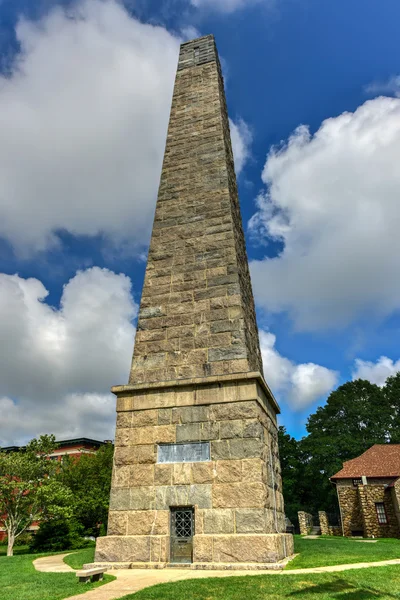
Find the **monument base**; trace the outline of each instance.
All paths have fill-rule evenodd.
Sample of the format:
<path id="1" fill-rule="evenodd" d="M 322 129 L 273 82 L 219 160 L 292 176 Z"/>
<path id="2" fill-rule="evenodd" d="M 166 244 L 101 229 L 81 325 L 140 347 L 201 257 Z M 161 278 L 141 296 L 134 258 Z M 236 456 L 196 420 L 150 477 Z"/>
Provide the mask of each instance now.
<path id="1" fill-rule="evenodd" d="M 285 566 L 293 554 L 293 536 L 289 534 L 273 534 L 239 535 L 201 535 L 193 537 L 193 563 L 169 563 L 169 536 L 157 536 L 158 540 L 153 536 L 121 536 L 110 536 L 98 538 L 96 548 L 96 566 L 105 566 L 109 569 L 136 569 L 187 568 L 197 570 L 248 570 L 281 569 Z M 152 555 L 153 546 L 164 549 L 161 552 L 157 551 L 156 555 Z"/>
<path id="2" fill-rule="evenodd" d="M 259 372 L 152 384 L 113 387 L 117 397 L 117 425 L 112 486 L 107 536 L 97 538 L 95 562 L 109 564 L 119 568 L 164 568 L 173 564 L 180 568 L 205 569 L 268 568 L 293 554 L 293 537 L 286 532 L 278 452 L 276 414 L 278 407 Z M 206 455 L 197 462 L 192 455 L 177 462 L 160 461 L 160 449 L 172 447 L 177 450 L 196 444 L 205 445 Z"/>

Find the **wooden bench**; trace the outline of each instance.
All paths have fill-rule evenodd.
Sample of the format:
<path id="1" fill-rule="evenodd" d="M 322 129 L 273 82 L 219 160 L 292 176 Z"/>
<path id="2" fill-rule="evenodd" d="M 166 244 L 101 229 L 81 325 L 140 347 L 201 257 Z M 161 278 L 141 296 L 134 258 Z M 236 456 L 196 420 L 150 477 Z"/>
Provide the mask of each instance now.
<path id="1" fill-rule="evenodd" d="M 103 579 L 103 574 L 107 569 L 104 567 L 95 568 L 83 569 L 77 571 L 75 575 L 79 578 L 79 582 L 85 583 L 98 581 Z"/>

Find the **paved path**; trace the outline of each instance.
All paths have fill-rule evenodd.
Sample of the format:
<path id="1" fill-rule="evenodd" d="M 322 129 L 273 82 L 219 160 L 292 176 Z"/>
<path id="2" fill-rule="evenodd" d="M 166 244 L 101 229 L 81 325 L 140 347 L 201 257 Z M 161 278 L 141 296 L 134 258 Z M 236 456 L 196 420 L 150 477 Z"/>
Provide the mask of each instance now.
<path id="1" fill-rule="evenodd" d="M 355 569 L 375 567 L 394 565 L 400 565 L 400 559 L 391 559 L 382 561 L 347 564 L 320 567 L 297 569 L 288 570 L 280 571 L 279 574 L 286 575 L 305 574 L 316 573 L 333 572 L 337 572 Z"/>
<path id="2" fill-rule="evenodd" d="M 61 554 L 39 558 L 33 561 L 34 566 L 37 571 L 46 572 L 69 572 L 74 570 L 63 561 L 63 558 L 71 553 L 67 553 Z"/>
<path id="3" fill-rule="evenodd" d="M 367 563 L 359 563 L 301 569 L 260 571 L 240 570 L 223 570 L 219 571 L 180 569 L 138 569 L 110 571 L 117 579 L 96 589 L 70 597 L 65 600 L 114 600 L 156 584 L 188 579 L 196 579 L 214 577 L 269 575 L 294 575 L 329 572 L 338 572 L 355 569 L 393 565 L 400 565 L 400 559 L 389 560 Z M 36 559 L 33 563 L 37 570 L 49 572 L 61 572 L 74 571 L 63 562 L 64 554 Z"/>

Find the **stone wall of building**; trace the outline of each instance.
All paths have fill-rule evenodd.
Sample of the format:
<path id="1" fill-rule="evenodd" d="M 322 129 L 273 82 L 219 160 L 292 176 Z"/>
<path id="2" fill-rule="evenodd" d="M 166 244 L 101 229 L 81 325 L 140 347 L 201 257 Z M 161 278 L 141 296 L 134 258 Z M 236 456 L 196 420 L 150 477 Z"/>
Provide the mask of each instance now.
<path id="1" fill-rule="evenodd" d="M 222 77 L 213 37 L 209 36 L 195 42 L 200 47 L 197 58 L 193 42 L 182 46 L 174 90 L 164 159 L 139 316 L 130 380 L 131 384 L 256 371 L 262 372 L 262 363 L 236 185 Z"/>
<path id="2" fill-rule="evenodd" d="M 276 561 L 293 552 L 292 536 L 285 534 L 285 521 L 278 451 L 276 420 L 273 409 L 256 380 L 235 381 L 231 380 L 201 387 L 189 386 L 166 387 L 153 392 L 130 394 L 118 398 L 117 430 L 108 529 L 108 536 L 97 540 L 96 562 L 113 562 L 136 563 L 149 562 L 164 563 L 168 561 L 170 528 L 169 513 L 171 506 L 195 506 L 194 563 L 243 562 L 266 563 Z M 211 460 L 203 462 L 165 464 L 157 462 L 157 444 L 210 440 Z"/>
<path id="3" fill-rule="evenodd" d="M 363 517 L 365 537 L 400 537 L 400 533 L 399 526 L 390 491 L 385 485 L 359 485 L 358 490 Z M 388 524 L 379 524 L 375 503 L 384 503 Z"/>
<path id="4" fill-rule="evenodd" d="M 326 535 L 332 536 L 343 537 L 343 531 L 341 526 L 332 526 L 330 525 L 328 529 L 328 534 Z"/>
<path id="5" fill-rule="evenodd" d="M 400 479 L 399 477 L 394 483 L 390 491 L 393 505 L 397 520 L 400 529 Z"/>
<path id="6" fill-rule="evenodd" d="M 337 481 L 337 490 L 342 519 L 343 535 L 347 536 L 351 536 L 357 533 L 369 537 L 400 537 L 399 521 L 396 512 L 396 508 L 390 485 L 394 481 L 391 479 L 367 479 L 367 485 L 360 485 L 354 486 L 351 480 L 342 480 Z M 375 504 L 381 502 L 385 503 L 384 504 L 388 520 L 388 524 L 379 524 Z"/>
<path id="7" fill-rule="evenodd" d="M 341 514 L 343 531 L 343 535 L 348 537 L 353 535 L 356 532 L 364 532 L 364 525 L 361 507 L 358 494 L 357 488 L 352 485 L 343 485 L 339 481 L 337 484 L 337 490 L 338 498 Z"/>
<path id="8" fill-rule="evenodd" d="M 300 533 L 302 535 L 307 535 L 311 533 L 313 526 L 313 516 L 309 513 L 303 511 L 299 511 L 298 514 Z"/>

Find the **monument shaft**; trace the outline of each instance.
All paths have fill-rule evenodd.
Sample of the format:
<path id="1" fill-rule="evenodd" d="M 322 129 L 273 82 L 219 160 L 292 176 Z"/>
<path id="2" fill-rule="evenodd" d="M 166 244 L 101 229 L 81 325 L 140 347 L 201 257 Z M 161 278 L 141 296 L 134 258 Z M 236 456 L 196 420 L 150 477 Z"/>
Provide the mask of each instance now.
<path id="1" fill-rule="evenodd" d="M 117 397 L 117 424 L 108 535 L 97 540 L 96 561 L 121 566 L 158 566 L 186 562 L 198 568 L 265 566 L 293 553 L 292 535 L 286 535 L 277 440 L 277 405 L 263 378 L 257 327 L 240 213 L 222 76 L 213 36 L 207 36 L 181 45 L 164 159 L 140 310 L 129 384 L 112 388 Z"/>
<path id="2" fill-rule="evenodd" d="M 163 166 L 139 317 L 130 383 L 147 382 L 262 370 L 255 313 L 241 220 L 223 83 L 214 38 L 207 37 L 182 45 L 175 84 Z"/>

